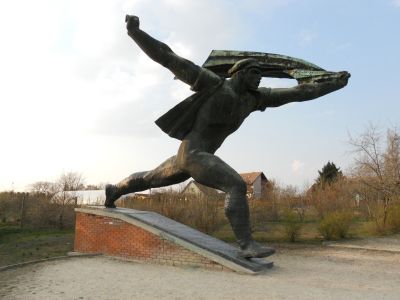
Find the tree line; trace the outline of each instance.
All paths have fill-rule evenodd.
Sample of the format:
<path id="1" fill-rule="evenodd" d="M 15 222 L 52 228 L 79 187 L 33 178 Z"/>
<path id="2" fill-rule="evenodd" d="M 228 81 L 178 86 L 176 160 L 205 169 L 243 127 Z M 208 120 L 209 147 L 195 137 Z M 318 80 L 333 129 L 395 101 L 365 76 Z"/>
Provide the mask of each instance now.
<path id="1" fill-rule="evenodd" d="M 350 138 L 351 151 L 354 157 L 354 162 L 349 172 L 345 173 L 333 162 L 329 161 L 319 170 L 313 185 L 303 192 L 291 186 L 281 186 L 273 181 L 269 182 L 261 199 L 249 199 L 253 231 L 263 231 L 271 223 L 278 222 L 283 224 L 288 240 L 295 241 L 306 224 L 311 222 L 317 226 L 320 235 L 327 239 L 336 239 L 348 236 L 349 228 L 356 222 L 364 222 L 372 225 L 375 233 L 400 232 L 400 134 L 395 126 L 383 132 L 375 126 L 369 125 L 362 134 Z M 28 193 L 0 192 L 0 224 L 13 223 L 22 227 L 73 228 L 74 224 L 74 209 L 78 204 L 76 191 L 94 187 L 85 185 L 83 177 L 78 173 L 71 172 L 62 174 L 55 182 L 37 182 L 31 185 Z M 223 211 L 223 197 L 205 197 L 193 195 L 189 196 L 171 190 L 166 192 L 154 194 L 147 197 L 132 196 L 118 202 L 122 206 L 155 211 L 211 234 L 226 223 Z"/>

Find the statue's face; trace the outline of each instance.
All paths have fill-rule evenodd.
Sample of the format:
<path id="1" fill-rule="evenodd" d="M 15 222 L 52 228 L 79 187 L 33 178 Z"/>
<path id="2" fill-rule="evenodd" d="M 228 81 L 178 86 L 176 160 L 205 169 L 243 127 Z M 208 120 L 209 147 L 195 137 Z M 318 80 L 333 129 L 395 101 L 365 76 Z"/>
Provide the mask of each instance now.
<path id="1" fill-rule="evenodd" d="M 257 90 L 261 81 L 262 77 L 262 74 L 260 69 L 256 68 L 250 68 L 244 71 L 244 83 L 249 90 Z"/>

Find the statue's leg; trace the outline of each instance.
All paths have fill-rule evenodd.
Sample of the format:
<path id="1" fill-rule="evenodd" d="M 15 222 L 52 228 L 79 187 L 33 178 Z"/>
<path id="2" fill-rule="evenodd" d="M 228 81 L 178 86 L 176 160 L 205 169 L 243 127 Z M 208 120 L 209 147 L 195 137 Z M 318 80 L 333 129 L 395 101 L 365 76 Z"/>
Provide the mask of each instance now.
<path id="1" fill-rule="evenodd" d="M 180 163 L 182 163 L 182 168 L 188 173 L 198 182 L 207 186 L 221 190 L 227 193 L 225 204 L 225 214 L 229 221 L 240 246 L 241 250 L 241 255 L 247 258 L 254 257 L 266 257 L 276 252 L 273 248 L 261 246 L 253 240 L 250 227 L 249 208 L 246 195 L 247 187 L 241 176 L 232 168 L 218 157 L 212 154 L 204 152 L 195 151 L 190 153 L 185 153 L 184 158 Z"/>
<path id="2" fill-rule="evenodd" d="M 179 183 L 184 181 L 190 177 L 187 173 L 183 172 L 178 166 L 176 162 L 176 156 L 172 156 L 154 170 L 138 172 L 131 175 L 115 185 L 106 185 L 106 198 L 105 207 L 115 207 L 114 202 L 123 195 L 135 192 L 143 191 L 148 189 L 166 186 Z"/>

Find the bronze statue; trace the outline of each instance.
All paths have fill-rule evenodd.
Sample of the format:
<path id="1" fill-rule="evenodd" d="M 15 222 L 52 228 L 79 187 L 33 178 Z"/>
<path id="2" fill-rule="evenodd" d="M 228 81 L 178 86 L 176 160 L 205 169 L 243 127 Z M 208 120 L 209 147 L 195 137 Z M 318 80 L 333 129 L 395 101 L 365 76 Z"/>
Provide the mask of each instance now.
<path id="1" fill-rule="evenodd" d="M 346 72 L 327 72 L 316 66 L 303 61 L 275 55 L 275 59 L 286 58 L 290 63 L 299 64 L 306 68 L 306 72 L 296 72 L 296 68 L 284 70 L 278 67 L 272 68 L 265 60 L 274 60 L 274 55 L 264 56 L 264 60 L 252 52 L 223 52 L 221 57 L 208 62 L 209 67 L 201 67 L 177 55 L 165 44 L 153 38 L 139 28 L 139 18 L 135 16 L 126 16 L 128 34 L 151 59 L 167 68 L 180 80 L 188 84 L 195 93 L 159 118 L 156 123 L 160 128 L 171 136 L 182 141 L 177 154 L 171 157 L 153 170 L 135 173 L 115 185 L 107 185 L 105 207 L 116 208 L 114 203 L 121 195 L 179 183 L 191 178 L 202 184 L 226 192 L 225 213 L 241 248 L 240 255 L 246 258 L 268 256 L 276 252 L 273 248 L 262 246 L 253 240 L 250 228 L 248 203 L 246 197 L 246 185 L 240 175 L 220 158 L 214 154 L 228 136 L 237 130 L 248 115 L 256 110 L 263 111 L 268 107 L 277 107 L 288 103 L 311 100 L 346 86 L 350 74 Z M 268 75 L 276 77 L 298 78 L 300 84 L 291 88 L 272 88 L 259 87 L 262 76 Z M 231 77 L 227 81 L 222 77 Z M 232 61 L 232 53 L 236 55 Z"/>

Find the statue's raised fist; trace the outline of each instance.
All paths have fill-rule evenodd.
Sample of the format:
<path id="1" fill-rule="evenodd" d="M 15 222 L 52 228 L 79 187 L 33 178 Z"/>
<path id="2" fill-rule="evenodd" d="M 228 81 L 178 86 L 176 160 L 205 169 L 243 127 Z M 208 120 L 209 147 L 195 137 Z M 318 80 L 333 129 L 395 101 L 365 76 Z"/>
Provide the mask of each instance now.
<path id="1" fill-rule="evenodd" d="M 125 19 L 126 25 L 128 31 L 133 31 L 138 29 L 140 24 L 138 16 L 126 15 Z"/>
<path id="2" fill-rule="evenodd" d="M 340 83 L 344 86 L 346 86 L 348 82 L 348 80 L 351 76 L 352 75 L 348 72 L 346 71 L 343 71 L 339 72 L 339 80 L 338 78 L 339 83 Z"/>

